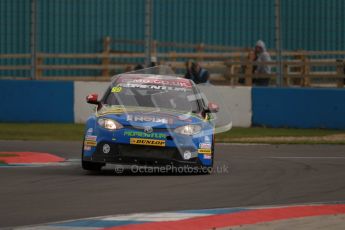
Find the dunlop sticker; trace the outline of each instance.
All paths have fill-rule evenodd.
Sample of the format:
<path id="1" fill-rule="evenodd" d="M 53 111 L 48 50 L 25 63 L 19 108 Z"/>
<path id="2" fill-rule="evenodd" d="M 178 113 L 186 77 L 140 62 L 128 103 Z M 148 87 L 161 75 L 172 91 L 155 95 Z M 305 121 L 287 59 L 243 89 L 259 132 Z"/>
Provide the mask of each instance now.
<path id="1" fill-rule="evenodd" d="M 165 140 L 157 140 L 151 139 L 135 138 L 130 138 L 130 144 L 140 145 L 157 146 L 165 146 Z"/>
<path id="2" fill-rule="evenodd" d="M 211 149 L 198 149 L 198 153 L 203 154 L 211 154 Z"/>

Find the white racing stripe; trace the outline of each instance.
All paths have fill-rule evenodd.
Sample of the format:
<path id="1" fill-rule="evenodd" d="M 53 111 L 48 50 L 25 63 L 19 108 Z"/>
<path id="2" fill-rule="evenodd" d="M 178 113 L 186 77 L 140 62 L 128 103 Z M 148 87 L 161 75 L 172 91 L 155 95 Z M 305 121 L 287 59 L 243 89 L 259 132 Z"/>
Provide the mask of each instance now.
<path id="1" fill-rule="evenodd" d="M 183 213 L 165 212 L 163 213 L 145 213 L 137 214 L 123 215 L 105 218 L 102 220 L 109 221 L 129 221 L 127 220 L 134 221 L 148 221 L 152 222 L 161 221 L 173 221 L 187 219 L 195 217 L 208 216 L 212 214 L 196 213 Z"/>
<path id="2" fill-rule="evenodd" d="M 14 230 L 66 230 L 70 229 L 77 230 L 98 230 L 103 228 L 85 227 L 73 227 L 67 226 L 69 227 L 59 226 L 53 226 L 43 225 L 45 226 L 40 226 L 24 227 L 14 228 Z"/>
<path id="3" fill-rule="evenodd" d="M 270 145 L 272 144 L 260 143 L 218 143 L 220 142 L 214 144 L 217 146 L 217 145 L 222 146 L 265 146 Z"/>
<path id="4" fill-rule="evenodd" d="M 228 209 L 234 210 L 239 209 L 254 210 L 258 209 L 277 208 L 291 207 L 311 205 L 339 204 L 343 204 L 345 201 L 330 201 L 328 202 L 317 202 L 309 203 L 291 204 L 281 205 L 277 204 L 258 206 L 237 207 L 225 208 L 210 209 L 192 210 L 188 210 L 172 212 L 150 213 L 139 213 L 119 215 L 112 215 L 78 219 L 61 221 L 59 222 L 48 223 L 41 225 L 37 225 L 17 227 L 12 229 L 29 230 L 43 229 L 46 230 L 67 230 L 65 229 L 82 230 L 82 229 L 89 230 L 101 229 L 109 227 L 109 223 L 114 222 L 114 226 L 119 226 L 115 224 L 118 220 L 119 222 L 126 221 L 131 222 L 132 224 L 144 222 L 174 221 L 182 220 L 191 218 L 209 216 L 222 214 L 224 212 L 214 212 L 216 211 L 220 211 Z M 76 223 L 79 222 L 80 224 Z"/>

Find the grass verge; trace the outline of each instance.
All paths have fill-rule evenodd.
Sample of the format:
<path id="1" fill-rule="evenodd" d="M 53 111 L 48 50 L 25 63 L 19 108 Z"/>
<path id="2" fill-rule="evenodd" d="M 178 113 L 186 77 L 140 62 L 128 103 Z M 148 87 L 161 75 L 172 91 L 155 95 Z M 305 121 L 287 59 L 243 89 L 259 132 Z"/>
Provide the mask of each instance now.
<path id="1" fill-rule="evenodd" d="M 250 128 L 234 128 L 228 132 L 222 133 L 216 135 L 216 140 L 219 142 L 246 143 L 257 143 L 280 144 L 345 144 L 345 130 L 314 129 L 302 129 L 280 128 L 273 128 L 255 127 Z"/>
<path id="2" fill-rule="evenodd" d="M 256 127 L 252 128 L 234 128 L 228 132 L 222 133 L 216 135 L 216 141 L 219 142 L 242 143 L 259 143 L 282 144 L 345 144 L 345 130 L 312 129 L 301 129 L 279 128 L 273 128 Z M 42 140 L 51 141 L 55 140 L 70 141 L 79 141 L 83 140 L 84 124 L 29 124 L 7 123 L 0 123 L 0 140 Z"/>
<path id="3" fill-rule="evenodd" d="M 3 140 L 45 140 L 49 141 L 56 140 L 73 141 L 82 140 L 83 137 L 84 125 L 80 124 L 48 124 L 36 123 L 31 124 L 22 123 L 24 124 L 14 123 L 0 123 L 0 139 Z"/>
<path id="4" fill-rule="evenodd" d="M 0 157 L 13 157 L 18 156 L 16 154 L 4 153 L 0 153 Z"/>

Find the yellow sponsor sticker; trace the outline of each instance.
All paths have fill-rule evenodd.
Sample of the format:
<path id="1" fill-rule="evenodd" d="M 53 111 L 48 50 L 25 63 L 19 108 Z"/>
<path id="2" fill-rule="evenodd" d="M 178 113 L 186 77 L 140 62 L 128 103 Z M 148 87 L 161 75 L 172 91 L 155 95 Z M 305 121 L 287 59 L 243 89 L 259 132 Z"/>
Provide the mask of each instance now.
<path id="1" fill-rule="evenodd" d="M 97 146 L 97 142 L 95 141 L 90 140 L 86 140 L 84 143 L 85 146 Z"/>
<path id="2" fill-rule="evenodd" d="M 212 153 L 211 149 L 198 149 L 198 153 L 203 154 L 210 155 Z"/>
<path id="3" fill-rule="evenodd" d="M 117 87 L 113 87 L 111 91 L 113 93 L 120 93 L 122 91 L 122 87 L 120 86 L 115 86 Z"/>
<path id="4" fill-rule="evenodd" d="M 165 146 L 165 140 L 157 140 L 151 139 L 135 138 L 130 138 L 130 144 L 140 145 L 157 146 Z"/>

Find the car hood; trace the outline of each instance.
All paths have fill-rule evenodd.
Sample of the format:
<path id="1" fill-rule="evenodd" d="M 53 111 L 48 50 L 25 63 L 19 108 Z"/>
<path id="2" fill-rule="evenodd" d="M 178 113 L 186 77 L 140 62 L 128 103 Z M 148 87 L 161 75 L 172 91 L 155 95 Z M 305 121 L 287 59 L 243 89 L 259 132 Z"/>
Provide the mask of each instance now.
<path id="1" fill-rule="evenodd" d="M 156 128 L 174 128 L 185 125 L 190 124 L 195 124 L 199 123 L 203 121 L 202 117 L 196 114 L 192 113 L 188 113 L 171 110 L 153 108 L 137 107 L 130 107 L 108 106 L 103 106 L 96 114 L 97 117 L 101 117 L 108 118 L 115 120 L 125 126 L 133 126 L 144 127 L 148 126 Z"/>

